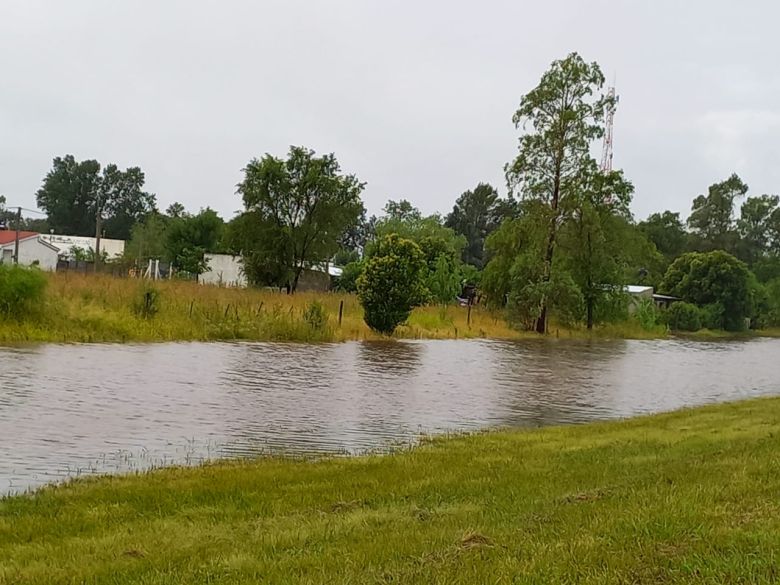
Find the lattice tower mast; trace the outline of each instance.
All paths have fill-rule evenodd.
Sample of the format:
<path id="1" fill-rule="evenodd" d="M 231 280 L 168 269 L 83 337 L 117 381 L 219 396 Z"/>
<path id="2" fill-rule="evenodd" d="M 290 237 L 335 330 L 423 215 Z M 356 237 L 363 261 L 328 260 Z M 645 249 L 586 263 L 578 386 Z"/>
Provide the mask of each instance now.
<path id="1" fill-rule="evenodd" d="M 607 98 L 609 98 L 605 113 L 605 130 L 603 140 L 602 156 L 600 170 L 605 174 L 612 171 L 613 147 L 613 128 L 615 107 L 617 100 L 615 93 L 615 86 L 608 88 Z"/>

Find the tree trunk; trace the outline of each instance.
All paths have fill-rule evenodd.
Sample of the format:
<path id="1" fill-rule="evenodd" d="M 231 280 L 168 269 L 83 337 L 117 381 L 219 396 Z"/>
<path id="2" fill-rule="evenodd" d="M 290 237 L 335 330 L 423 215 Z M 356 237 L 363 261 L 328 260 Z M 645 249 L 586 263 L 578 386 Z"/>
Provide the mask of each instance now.
<path id="1" fill-rule="evenodd" d="M 296 267 L 294 276 L 293 281 L 291 287 L 291 292 L 294 293 L 296 292 L 300 276 L 304 267 L 300 266 Z"/>
<path id="2" fill-rule="evenodd" d="M 594 322 L 593 314 L 594 308 L 594 297 L 592 277 L 591 275 L 592 271 L 592 241 L 590 231 L 587 235 L 588 257 L 588 266 L 587 289 L 588 289 L 586 302 L 587 306 L 587 329 L 592 330 Z"/>
<path id="3" fill-rule="evenodd" d="M 541 309 L 540 315 L 536 322 L 536 332 L 540 334 L 546 333 L 546 317 L 547 309 L 546 304 L 543 303 Z"/>
<path id="4" fill-rule="evenodd" d="M 587 327 L 588 331 L 593 329 L 594 321 L 593 313 L 594 309 L 594 303 L 593 299 L 590 295 L 586 301 L 587 305 Z"/>
<path id="5" fill-rule="evenodd" d="M 545 253 L 542 282 L 546 284 L 551 280 L 551 270 L 554 252 L 559 199 L 560 193 L 560 165 L 557 165 L 553 194 L 551 201 L 552 215 L 547 240 L 547 245 Z M 546 298 L 543 297 L 541 301 L 540 314 L 536 322 L 536 332 L 542 334 L 546 333 L 547 315 L 547 305 Z"/>

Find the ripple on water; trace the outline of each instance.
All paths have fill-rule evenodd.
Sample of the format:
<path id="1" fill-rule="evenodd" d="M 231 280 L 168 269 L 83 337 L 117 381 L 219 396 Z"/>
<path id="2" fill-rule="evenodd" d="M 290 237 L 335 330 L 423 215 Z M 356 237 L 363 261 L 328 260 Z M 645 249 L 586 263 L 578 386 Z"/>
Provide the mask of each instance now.
<path id="1" fill-rule="evenodd" d="M 424 433 L 583 422 L 667 410 L 715 401 L 776 393 L 780 390 L 780 340 L 757 340 L 736 342 L 532 340 L 519 342 L 456 341 L 374 342 L 312 345 L 268 343 L 181 343 L 142 345 L 45 345 L 36 347 L 0 349 L 0 492 L 17 491 L 81 474 L 125 472 L 172 464 L 192 464 L 219 457 L 248 457 L 270 453 L 308 454 L 364 452 L 412 442 Z"/>

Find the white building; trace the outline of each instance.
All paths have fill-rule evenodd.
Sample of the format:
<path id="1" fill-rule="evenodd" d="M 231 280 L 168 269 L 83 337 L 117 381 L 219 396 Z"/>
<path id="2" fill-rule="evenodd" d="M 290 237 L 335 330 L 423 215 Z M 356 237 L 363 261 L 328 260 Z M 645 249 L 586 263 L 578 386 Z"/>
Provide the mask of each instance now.
<path id="1" fill-rule="evenodd" d="M 73 248 L 79 248 L 85 251 L 91 250 L 95 250 L 96 242 L 96 238 L 92 237 L 71 236 L 54 234 L 42 235 L 41 238 L 58 249 L 61 257 L 68 260 L 73 260 Z M 101 255 L 106 252 L 110 261 L 123 255 L 125 247 L 125 241 L 113 239 L 101 238 L 100 243 Z"/>
<path id="2" fill-rule="evenodd" d="M 206 271 L 198 277 L 198 283 L 230 287 L 246 287 L 248 282 L 244 272 L 241 257 L 223 254 L 217 254 L 205 253 L 204 258 L 207 265 Z M 327 278 L 318 285 L 311 279 L 311 274 L 326 274 L 331 277 L 340 277 L 343 269 L 330 265 L 319 264 L 312 266 L 311 270 L 306 270 L 302 276 L 302 281 L 301 291 L 307 288 L 329 290 L 329 282 Z M 308 281 L 312 282 L 307 286 Z"/>
<path id="3" fill-rule="evenodd" d="M 223 254 L 214 254 L 208 253 L 203 255 L 207 266 L 206 271 L 198 277 L 198 282 L 202 284 L 207 284 L 230 287 L 247 287 L 247 281 L 243 271 L 242 261 L 240 256 L 235 256 Z"/>
<path id="4" fill-rule="evenodd" d="M 20 265 L 29 266 L 35 265 L 45 271 L 56 271 L 59 252 L 59 249 L 46 241 L 36 232 L 19 232 L 19 257 L 18 261 Z M 0 230 L 0 262 L 11 265 L 14 261 L 14 255 L 16 243 L 16 232 L 12 230 Z"/>

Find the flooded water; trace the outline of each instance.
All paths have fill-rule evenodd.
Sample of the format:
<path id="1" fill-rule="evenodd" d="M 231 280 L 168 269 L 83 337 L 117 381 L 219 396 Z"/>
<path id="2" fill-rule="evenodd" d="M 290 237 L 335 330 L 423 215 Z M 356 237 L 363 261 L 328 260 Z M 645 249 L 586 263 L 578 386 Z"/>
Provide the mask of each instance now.
<path id="1" fill-rule="evenodd" d="M 301 453 L 352 453 L 384 449 L 413 441 L 422 434 L 496 427 L 538 426 L 612 418 L 780 392 L 780 339 L 709 343 L 674 341 L 584 342 L 533 340 L 523 342 L 447 341 L 307 345 L 260 343 L 117 345 L 46 345 L 24 348 L 0 348 L 0 493 L 17 492 L 49 482 L 88 473 L 122 472 L 175 463 L 189 464 L 220 457 L 250 456 L 272 452 Z"/>

